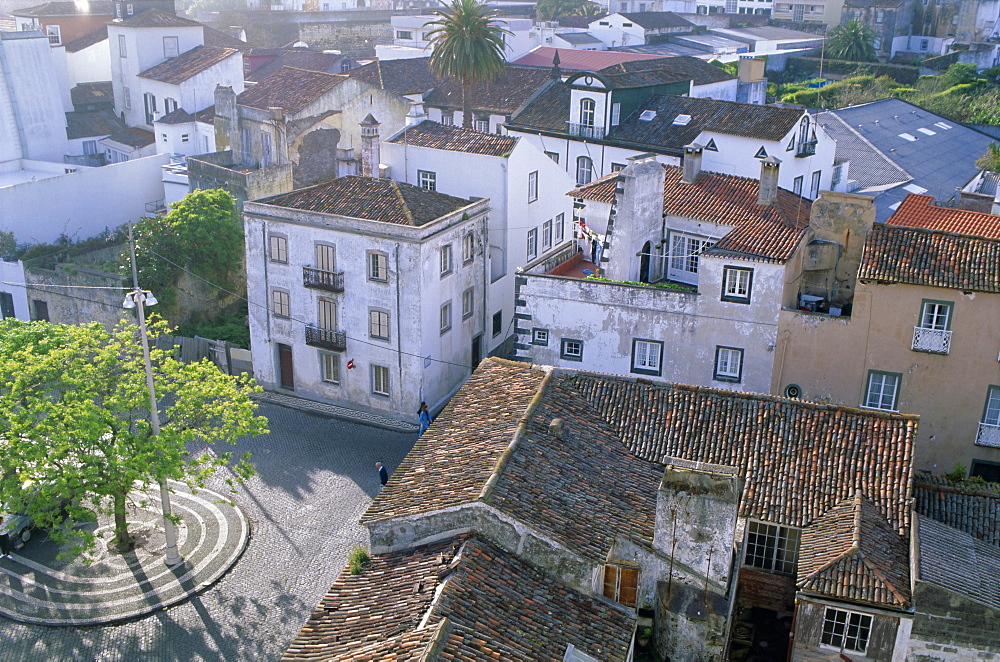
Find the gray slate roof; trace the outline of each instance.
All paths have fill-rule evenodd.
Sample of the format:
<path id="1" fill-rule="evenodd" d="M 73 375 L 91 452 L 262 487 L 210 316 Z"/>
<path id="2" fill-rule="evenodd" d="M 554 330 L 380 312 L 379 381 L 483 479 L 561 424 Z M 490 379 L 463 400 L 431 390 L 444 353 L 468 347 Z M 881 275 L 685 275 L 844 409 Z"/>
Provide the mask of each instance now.
<path id="1" fill-rule="evenodd" d="M 918 581 L 928 582 L 949 590 L 994 609 L 1000 609 L 1000 547 L 988 543 L 922 515 L 917 515 L 916 523 L 919 540 L 919 554 Z"/>
<path id="2" fill-rule="evenodd" d="M 816 115 L 815 119 L 836 142 L 836 162 L 850 161 L 848 178 L 857 182 L 859 194 L 874 188 L 879 189 L 900 185 L 913 180 L 912 176 L 888 158 L 860 134 L 849 126 L 844 119 L 831 112 L 824 112 Z"/>

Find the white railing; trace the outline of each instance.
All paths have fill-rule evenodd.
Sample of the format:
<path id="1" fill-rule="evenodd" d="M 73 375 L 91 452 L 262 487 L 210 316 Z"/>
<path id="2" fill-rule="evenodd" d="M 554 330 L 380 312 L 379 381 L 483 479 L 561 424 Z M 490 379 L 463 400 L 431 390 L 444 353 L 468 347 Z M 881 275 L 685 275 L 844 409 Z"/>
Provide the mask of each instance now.
<path id="1" fill-rule="evenodd" d="M 992 425 L 985 423 L 980 423 L 978 433 L 975 441 L 976 445 L 995 447 L 1000 447 L 1000 425 Z"/>
<path id="2" fill-rule="evenodd" d="M 585 124 L 569 123 L 569 132 L 571 135 L 585 138 L 598 139 L 603 139 L 605 135 L 605 131 L 604 127 L 596 126 Z"/>
<path id="3" fill-rule="evenodd" d="M 950 341 L 952 333 L 950 330 L 943 330 L 918 327 L 914 327 L 914 334 L 911 349 L 918 351 L 943 354 L 948 354 L 950 350 Z"/>

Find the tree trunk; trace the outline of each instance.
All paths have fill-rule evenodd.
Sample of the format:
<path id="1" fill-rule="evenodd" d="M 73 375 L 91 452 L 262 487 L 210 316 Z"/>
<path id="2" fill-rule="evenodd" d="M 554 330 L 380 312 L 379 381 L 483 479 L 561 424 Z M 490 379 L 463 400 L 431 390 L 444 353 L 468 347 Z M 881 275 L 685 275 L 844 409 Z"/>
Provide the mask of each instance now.
<path id="1" fill-rule="evenodd" d="M 114 524 L 114 545 L 118 552 L 123 553 L 131 551 L 133 544 L 131 537 L 128 531 L 128 524 L 126 518 L 126 494 L 123 492 L 116 492 L 113 496 Z"/>
<path id="2" fill-rule="evenodd" d="M 473 122 L 471 90 L 471 85 L 468 79 L 463 79 L 462 84 L 463 108 L 463 127 L 469 129 L 473 128 Z"/>

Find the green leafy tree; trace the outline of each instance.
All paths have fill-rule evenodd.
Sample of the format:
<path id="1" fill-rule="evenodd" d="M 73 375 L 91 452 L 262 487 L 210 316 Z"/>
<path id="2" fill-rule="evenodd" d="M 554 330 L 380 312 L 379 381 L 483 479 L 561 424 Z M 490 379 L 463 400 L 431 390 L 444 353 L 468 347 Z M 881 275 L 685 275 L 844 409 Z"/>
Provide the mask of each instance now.
<path id="1" fill-rule="evenodd" d="M 75 326 L 0 320 L 0 462 L 0 498 L 12 512 L 25 511 L 58 542 L 68 545 L 72 554 L 83 552 L 95 545 L 95 536 L 85 528 L 72 528 L 71 524 L 93 518 L 95 512 L 114 516 L 114 545 L 123 552 L 132 545 L 125 513 L 129 493 L 140 487 L 170 480 L 182 481 L 196 489 L 223 466 L 233 466 L 232 487 L 254 472 L 247 456 L 234 460 L 231 453 L 192 450 L 267 432 L 267 419 L 257 415 L 250 393 L 260 389 L 248 379 L 223 375 L 211 362 L 181 363 L 165 351 L 152 349 L 154 380 L 160 405 L 161 432 L 154 436 L 147 419 L 149 402 L 137 325 L 125 322 L 110 332 L 98 324 Z M 153 324 L 152 335 L 162 332 L 162 324 Z"/>
<path id="2" fill-rule="evenodd" d="M 537 20 L 552 21 L 564 16 L 568 17 L 579 16 L 593 16 L 601 12 L 601 6 L 587 0 L 539 0 L 535 8 Z"/>
<path id="3" fill-rule="evenodd" d="M 159 301 L 170 310 L 176 303 L 176 283 L 184 269 L 230 290 L 237 288 L 245 277 L 242 261 L 244 256 L 244 234 L 233 196 L 221 189 L 195 191 L 172 205 L 171 210 L 164 216 L 145 219 L 135 225 L 136 255 L 140 281 L 144 288 L 154 292 Z M 122 266 L 123 273 L 130 274 L 127 251 Z"/>
<path id="4" fill-rule="evenodd" d="M 988 147 L 987 152 L 976 161 L 976 166 L 987 171 L 1000 172 L 1000 147 L 997 143 L 991 142 Z"/>
<path id="5" fill-rule="evenodd" d="M 0 231 L 0 259 L 6 259 L 12 257 L 16 251 L 17 245 L 13 232 L 9 231 Z"/>
<path id="6" fill-rule="evenodd" d="M 438 18 L 426 24 L 434 29 L 424 35 L 434 48 L 429 62 L 431 70 L 437 75 L 460 83 L 462 87 L 463 105 L 463 127 L 472 129 L 472 86 L 489 84 L 505 69 L 504 48 L 504 36 L 512 34 L 498 17 L 498 12 L 475 0 L 453 0 L 446 8 L 431 11 Z"/>
<path id="7" fill-rule="evenodd" d="M 875 34 L 869 26 L 856 20 L 836 26 L 830 30 L 826 42 L 825 52 L 829 58 L 859 62 L 873 62 L 877 60 L 874 46 Z"/>

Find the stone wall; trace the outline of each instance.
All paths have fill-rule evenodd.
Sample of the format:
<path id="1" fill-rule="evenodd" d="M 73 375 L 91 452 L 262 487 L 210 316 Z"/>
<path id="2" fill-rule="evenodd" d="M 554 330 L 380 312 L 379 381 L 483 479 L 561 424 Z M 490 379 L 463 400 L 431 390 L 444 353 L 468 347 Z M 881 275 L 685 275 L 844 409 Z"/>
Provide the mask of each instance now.
<path id="1" fill-rule="evenodd" d="M 54 269 L 34 268 L 25 267 L 25 281 L 30 284 L 26 289 L 32 321 L 40 318 L 37 301 L 44 302 L 50 322 L 64 324 L 79 324 L 98 322 L 110 329 L 124 316 L 122 305 L 125 289 L 121 288 L 122 278 L 120 274 L 112 273 L 89 267 L 72 264 L 57 264 Z M 94 287 L 107 287 L 115 289 L 90 289 Z"/>
<path id="2" fill-rule="evenodd" d="M 917 582 L 914 601 L 917 607 L 910 639 L 908 659 L 923 662 L 960 659 L 965 660 L 1000 660 L 1000 612 L 958 594 L 928 583 Z"/>
<path id="3" fill-rule="evenodd" d="M 771 610 L 779 613 L 791 611 L 794 606 L 795 586 L 793 577 L 773 574 L 748 567 L 744 567 L 740 570 L 738 599 L 740 603 Z"/>
<path id="4" fill-rule="evenodd" d="M 377 21 L 336 22 L 303 24 L 299 26 L 298 39 L 308 44 L 311 48 L 321 50 L 332 49 L 339 50 L 344 54 L 355 59 L 363 58 L 367 59 L 375 57 L 375 44 L 392 44 L 393 31 L 391 23 L 386 19 Z"/>

